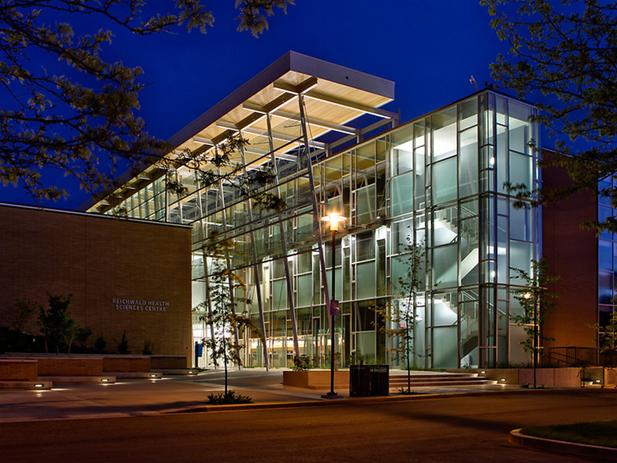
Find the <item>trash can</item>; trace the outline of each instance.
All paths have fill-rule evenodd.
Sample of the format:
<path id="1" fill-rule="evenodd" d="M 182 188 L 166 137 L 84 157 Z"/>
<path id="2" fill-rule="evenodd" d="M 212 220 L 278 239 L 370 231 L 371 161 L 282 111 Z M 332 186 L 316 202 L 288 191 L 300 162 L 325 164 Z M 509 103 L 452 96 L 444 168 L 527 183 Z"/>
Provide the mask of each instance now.
<path id="1" fill-rule="evenodd" d="M 389 395 L 389 365 L 352 365 L 350 368 L 350 397 L 379 396 L 385 396 Z"/>
<path id="2" fill-rule="evenodd" d="M 371 370 L 369 365 L 351 365 L 350 368 L 349 377 L 350 397 L 359 397 L 371 395 L 370 378 L 371 380 Z"/>
<path id="3" fill-rule="evenodd" d="M 389 396 L 389 365 L 372 365 L 370 368 L 370 396 Z"/>

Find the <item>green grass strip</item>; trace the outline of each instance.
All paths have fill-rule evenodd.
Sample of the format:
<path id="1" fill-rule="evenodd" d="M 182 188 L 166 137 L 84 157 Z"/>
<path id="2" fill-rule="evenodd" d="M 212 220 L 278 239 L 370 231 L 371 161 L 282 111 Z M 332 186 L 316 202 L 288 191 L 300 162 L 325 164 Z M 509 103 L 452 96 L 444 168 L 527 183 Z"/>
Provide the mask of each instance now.
<path id="1" fill-rule="evenodd" d="M 522 433 L 527 435 L 557 440 L 594 445 L 617 448 L 617 421 L 606 421 L 604 422 L 593 422 L 569 424 L 565 425 L 541 426 L 535 426 L 523 428 Z"/>

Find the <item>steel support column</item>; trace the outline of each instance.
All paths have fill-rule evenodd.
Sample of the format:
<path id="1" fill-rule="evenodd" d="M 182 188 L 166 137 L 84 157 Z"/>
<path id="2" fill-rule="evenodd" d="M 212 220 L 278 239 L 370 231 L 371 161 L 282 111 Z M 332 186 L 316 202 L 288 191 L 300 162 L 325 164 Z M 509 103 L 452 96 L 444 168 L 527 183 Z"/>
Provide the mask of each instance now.
<path id="1" fill-rule="evenodd" d="M 267 371 L 269 369 L 269 358 L 266 340 L 264 311 L 263 306 L 263 300 L 261 290 L 261 281 L 259 268 L 257 258 L 258 258 L 255 243 L 255 235 L 252 226 L 253 219 L 252 203 L 250 192 L 246 201 L 247 203 L 249 218 L 251 225 L 249 236 L 251 244 L 254 278 L 258 307 L 260 330 L 262 334 L 262 340 L 264 360 L 264 365 Z M 240 149 L 241 161 L 243 165 L 243 172 L 245 176 L 247 174 L 244 148 L 241 142 L 240 145 Z M 242 137 L 242 131 L 239 131 L 239 136 Z"/>
<path id="2" fill-rule="evenodd" d="M 294 357 L 298 358 L 300 354 L 297 327 L 297 316 L 295 308 L 295 304 L 293 290 L 293 281 L 289 267 L 287 256 L 288 252 L 285 225 L 282 219 L 279 223 L 279 229 L 282 245 L 282 249 L 285 256 L 284 261 L 284 269 L 286 281 L 288 305 L 291 317 Z M 277 169 L 274 145 L 272 135 L 270 114 L 266 114 L 268 137 L 271 156 L 272 167 L 275 178 L 275 182 L 277 193 L 280 197 L 281 192 L 279 186 L 278 170 Z"/>
<path id="3" fill-rule="evenodd" d="M 313 174 L 311 158 L 311 154 L 309 146 L 306 117 L 305 112 L 303 95 L 299 93 L 298 100 L 302 131 L 307 162 L 307 168 L 313 208 L 313 232 L 318 245 L 318 251 L 321 273 L 321 279 L 323 286 L 324 301 L 327 309 L 330 300 L 329 293 L 329 287 L 328 285 L 321 225 L 321 212 L 319 204 L 316 197 L 315 184 Z M 333 325 L 329 329 L 334 330 Z"/>

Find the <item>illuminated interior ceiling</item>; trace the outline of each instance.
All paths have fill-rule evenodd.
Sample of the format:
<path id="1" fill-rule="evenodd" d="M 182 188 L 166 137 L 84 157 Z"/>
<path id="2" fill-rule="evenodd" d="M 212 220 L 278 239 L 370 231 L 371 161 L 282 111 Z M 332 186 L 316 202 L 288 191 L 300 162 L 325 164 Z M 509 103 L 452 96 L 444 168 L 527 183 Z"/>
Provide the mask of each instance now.
<path id="1" fill-rule="evenodd" d="M 175 149 L 166 155 L 173 157 L 178 150 L 187 150 L 201 152 L 213 149 L 234 134 L 241 133 L 248 143 L 244 150 L 244 161 L 250 169 L 268 161 L 272 143 L 275 155 L 290 160 L 295 158 L 291 154 L 303 142 L 299 96 L 303 96 L 310 146 L 315 149 L 326 150 L 326 143 L 318 139 L 329 133 L 329 138 L 344 137 L 355 139 L 359 134 L 359 129 L 348 124 L 361 116 L 372 115 L 375 119 L 397 123 L 397 114 L 379 108 L 394 99 L 394 82 L 365 73 L 290 51 L 248 81 L 174 135 L 169 141 Z M 125 177 L 123 185 L 105 199 L 91 206 L 88 210 L 101 210 L 101 205 L 109 205 L 127 196 L 157 176 L 157 165 L 144 166 L 140 175 Z M 241 162 L 241 153 L 234 153 L 232 162 Z M 270 115 L 270 139 L 266 114 Z"/>

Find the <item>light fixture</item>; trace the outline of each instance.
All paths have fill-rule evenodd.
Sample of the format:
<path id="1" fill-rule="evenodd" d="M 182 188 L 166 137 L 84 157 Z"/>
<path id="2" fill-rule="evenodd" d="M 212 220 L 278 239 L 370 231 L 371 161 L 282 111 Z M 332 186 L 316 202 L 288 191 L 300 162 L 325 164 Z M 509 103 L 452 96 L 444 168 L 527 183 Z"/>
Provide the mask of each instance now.
<path id="1" fill-rule="evenodd" d="M 328 223 L 331 232 L 336 232 L 340 230 L 339 228 L 344 221 L 345 221 L 345 217 L 341 215 L 336 211 L 330 211 L 326 216 L 322 217 L 322 220 Z"/>
<path id="2" fill-rule="evenodd" d="M 109 383 L 109 378 L 101 378 L 100 382 L 103 383 Z"/>
<path id="3" fill-rule="evenodd" d="M 44 384 L 40 383 L 35 383 L 33 387 L 37 389 L 39 389 L 44 388 Z"/>

